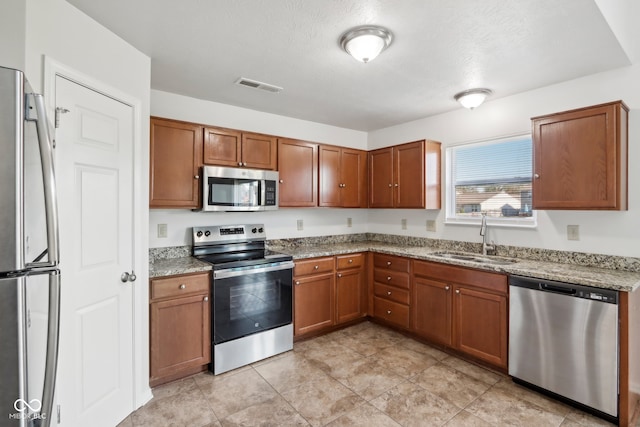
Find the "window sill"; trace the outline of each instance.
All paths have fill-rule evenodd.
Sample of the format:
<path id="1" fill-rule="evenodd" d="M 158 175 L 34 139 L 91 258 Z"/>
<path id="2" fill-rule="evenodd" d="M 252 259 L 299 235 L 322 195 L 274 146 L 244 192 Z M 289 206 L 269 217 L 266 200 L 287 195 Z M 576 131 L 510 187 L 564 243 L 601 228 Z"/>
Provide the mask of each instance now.
<path id="1" fill-rule="evenodd" d="M 528 219 L 509 219 L 487 218 L 487 225 L 491 227 L 510 228 L 527 228 L 532 229 L 537 228 L 537 219 L 535 216 Z M 473 226 L 480 227 L 482 221 L 481 217 L 473 218 L 457 218 L 447 217 L 444 222 L 445 225 L 454 225 Z"/>

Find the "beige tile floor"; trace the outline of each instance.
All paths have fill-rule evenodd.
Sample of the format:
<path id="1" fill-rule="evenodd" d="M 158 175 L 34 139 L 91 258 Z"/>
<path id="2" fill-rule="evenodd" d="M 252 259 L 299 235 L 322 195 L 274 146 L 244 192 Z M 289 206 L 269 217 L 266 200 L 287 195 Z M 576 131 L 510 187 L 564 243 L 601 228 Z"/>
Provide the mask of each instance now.
<path id="1" fill-rule="evenodd" d="M 611 424 L 516 385 L 506 376 L 474 365 L 372 323 L 366 322 L 334 333 L 295 344 L 293 351 L 217 376 L 205 373 L 155 388 L 153 399 L 122 422 L 119 427 L 158 426 L 291 426 L 295 425 L 330 426 L 502 426 L 606 426 Z"/>

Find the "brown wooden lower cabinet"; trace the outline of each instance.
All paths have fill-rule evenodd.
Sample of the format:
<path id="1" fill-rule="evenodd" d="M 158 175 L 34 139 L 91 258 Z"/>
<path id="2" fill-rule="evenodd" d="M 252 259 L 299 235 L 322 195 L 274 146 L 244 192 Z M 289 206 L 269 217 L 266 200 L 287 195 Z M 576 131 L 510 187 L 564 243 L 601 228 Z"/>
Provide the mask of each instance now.
<path id="1" fill-rule="evenodd" d="M 365 304 L 364 293 L 365 276 L 364 261 L 365 257 L 364 254 L 356 254 L 346 256 L 336 257 L 338 266 L 336 277 L 336 324 L 340 324 L 363 317 L 366 313 L 364 309 Z M 344 269 L 339 267 L 342 258 L 347 262 L 351 261 L 356 265 L 348 264 Z"/>
<path id="2" fill-rule="evenodd" d="M 294 294 L 295 298 L 294 305 L 294 335 L 298 336 L 324 329 L 333 325 L 334 313 L 334 273 L 326 273 L 324 274 L 305 277 L 296 277 L 294 280 Z"/>
<path id="3" fill-rule="evenodd" d="M 374 293 L 373 302 L 373 315 L 375 318 L 404 329 L 408 329 L 410 325 L 410 260 L 406 258 L 381 254 L 373 254 L 373 289 Z"/>
<path id="4" fill-rule="evenodd" d="M 435 280 L 421 277 L 415 277 L 413 283 L 413 299 L 415 308 L 412 311 L 412 328 L 414 332 L 423 337 L 443 345 L 448 346 L 452 346 L 452 304 L 451 299 L 452 297 L 451 286 L 445 282 Z"/>
<path id="5" fill-rule="evenodd" d="M 211 360 L 210 305 L 209 297 L 210 279 L 209 273 L 198 273 L 198 274 L 174 276 L 150 280 L 151 291 L 150 318 L 150 383 L 152 387 L 189 375 L 204 369 Z"/>

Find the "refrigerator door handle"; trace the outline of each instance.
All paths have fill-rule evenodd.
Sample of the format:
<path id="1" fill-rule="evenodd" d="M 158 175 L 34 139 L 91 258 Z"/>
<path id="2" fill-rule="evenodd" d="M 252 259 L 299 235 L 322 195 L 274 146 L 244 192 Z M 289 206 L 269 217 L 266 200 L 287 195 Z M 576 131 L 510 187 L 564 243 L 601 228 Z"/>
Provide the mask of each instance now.
<path id="1" fill-rule="evenodd" d="M 58 355 L 59 331 L 60 303 L 60 271 L 52 271 L 49 276 L 49 311 L 45 371 L 42 401 L 41 414 L 46 415 L 42 421 L 41 427 L 49 427 L 50 423 L 53 418 L 53 401 L 55 389 Z"/>
<path id="2" fill-rule="evenodd" d="M 53 158 L 53 148 L 49 132 L 45 106 L 43 96 L 40 94 L 31 93 L 26 96 L 26 110 L 25 115 L 26 119 L 35 122 L 38 137 L 42 167 L 46 218 L 48 262 L 36 262 L 27 264 L 27 267 L 57 266 L 59 262 L 59 238 L 58 217 L 56 199 L 57 199 Z"/>

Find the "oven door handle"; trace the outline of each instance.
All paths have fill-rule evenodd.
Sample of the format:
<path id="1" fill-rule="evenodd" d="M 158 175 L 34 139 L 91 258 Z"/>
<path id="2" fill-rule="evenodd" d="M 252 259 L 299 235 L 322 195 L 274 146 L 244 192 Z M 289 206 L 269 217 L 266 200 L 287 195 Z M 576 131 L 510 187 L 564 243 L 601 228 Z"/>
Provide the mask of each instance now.
<path id="1" fill-rule="evenodd" d="M 214 279 L 221 279 L 233 277 L 277 271 L 290 269 L 294 269 L 294 265 L 293 261 L 289 261 L 258 268 L 246 267 L 219 270 L 214 272 Z"/>

